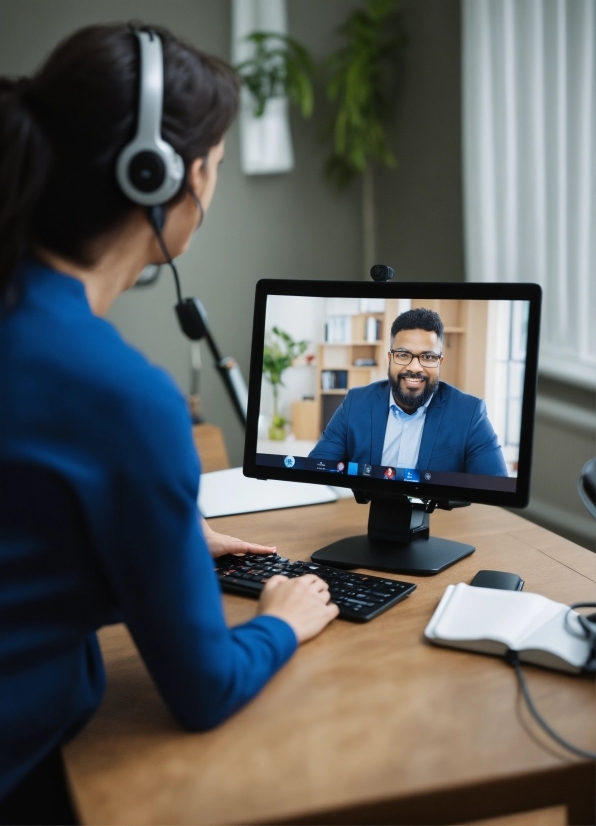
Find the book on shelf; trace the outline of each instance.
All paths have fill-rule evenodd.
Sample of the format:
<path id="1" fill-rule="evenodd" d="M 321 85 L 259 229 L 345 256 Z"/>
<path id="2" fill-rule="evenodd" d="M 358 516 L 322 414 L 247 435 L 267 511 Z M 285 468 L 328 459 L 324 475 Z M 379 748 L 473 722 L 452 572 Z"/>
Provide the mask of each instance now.
<path id="1" fill-rule="evenodd" d="M 381 321 L 373 316 L 369 316 L 366 320 L 365 331 L 365 341 L 372 343 L 376 343 L 380 340 L 381 334 Z"/>
<path id="2" fill-rule="evenodd" d="M 328 343 L 350 343 L 352 337 L 351 332 L 352 318 L 349 316 L 334 316 L 328 317 L 325 327 L 325 341 Z"/>
<path id="3" fill-rule="evenodd" d="M 509 650 L 516 651 L 521 661 L 572 673 L 580 673 L 590 654 L 590 646 L 579 623 L 577 614 L 564 604 L 556 602 L 538 594 L 472 586 L 462 583 L 448 586 L 424 633 L 428 640 L 436 644 L 504 657 Z"/>
<path id="4" fill-rule="evenodd" d="M 323 390 L 347 389 L 347 370 L 326 370 L 321 372 L 321 386 Z"/>

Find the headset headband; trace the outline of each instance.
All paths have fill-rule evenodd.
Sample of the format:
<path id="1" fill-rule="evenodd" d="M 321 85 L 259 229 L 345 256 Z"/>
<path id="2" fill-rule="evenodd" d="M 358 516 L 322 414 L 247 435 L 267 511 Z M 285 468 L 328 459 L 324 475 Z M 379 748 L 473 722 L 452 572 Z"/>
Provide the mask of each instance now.
<path id="1" fill-rule="evenodd" d="M 168 201 L 179 191 L 184 175 L 184 163 L 173 147 L 161 138 L 161 128 L 164 88 L 162 43 L 160 38 L 154 31 L 134 31 L 139 43 L 139 98 L 136 135 L 132 141 L 124 147 L 117 160 L 116 175 L 118 182 L 125 195 L 136 204 L 148 206 L 160 205 Z"/>

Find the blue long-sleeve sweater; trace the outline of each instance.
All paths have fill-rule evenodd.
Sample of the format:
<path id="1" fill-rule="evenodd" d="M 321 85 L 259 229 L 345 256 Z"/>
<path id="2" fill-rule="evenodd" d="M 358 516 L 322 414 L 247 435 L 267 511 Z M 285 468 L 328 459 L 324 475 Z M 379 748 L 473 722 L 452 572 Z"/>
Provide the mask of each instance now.
<path id="1" fill-rule="evenodd" d="M 0 307 L 0 772 L 0 800 L 49 750 L 71 738 L 92 715 L 100 701 L 106 680 L 95 633 L 100 626 L 124 620 L 128 626 L 158 688 L 176 719 L 188 729 L 201 730 L 218 724 L 255 695 L 298 645 L 289 624 L 266 615 L 229 630 L 224 619 L 220 593 L 196 509 L 200 469 L 194 448 L 185 401 L 170 378 L 124 342 L 113 326 L 91 313 L 82 282 L 30 261 L 19 269 Z"/>

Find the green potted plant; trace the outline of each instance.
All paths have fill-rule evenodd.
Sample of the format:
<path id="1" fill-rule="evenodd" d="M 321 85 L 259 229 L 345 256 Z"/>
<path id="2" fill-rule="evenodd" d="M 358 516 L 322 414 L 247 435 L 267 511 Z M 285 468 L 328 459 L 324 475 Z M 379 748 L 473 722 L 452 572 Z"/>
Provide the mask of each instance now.
<path id="1" fill-rule="evenodd" d="M 294 341 L 291 336 L 277 327 L 272 327 L 269 343 L 264 346 L 263 369 L 263 374 L 272 386 L 273 396 L 273 414 L 268 436 L 271 440 L 282 441 L 286 437 L 285 426 L 288 422 L 279 412 L 279 385 L 283 386 L 282 375 L 287 368 L 291 367 L 297 357 L 303 354 L 308 346 L 308 341 Z"/>
<path id="2" fill-rule="evenodd" d="M 255 31 L 245 39 L 254 44 L 254 55 L 249 59 L 244 61 L 235 67 L 243 84 L 252 96 L 255 117 L 261 117 L 264 113 L 268 100 L 278 97 L 287 97 L 298 106 L 303 116 L 307 119 L 313 113 L 314 97 L 312 80 L 316 72 L 314 63 L 307 49 L 291 37 L 273 32 Z"/>
<path id="3" fill-rule="evenodd" d="M 345 186 L 358 176 L 362 177 L 363 259 L 365 273 L 375 261 L 374 164 L 395 167 L 396 161 L 390 147 L 386 129 L 396 106 L 403 49 L 406 43 L 401 14 L 401 0 L 365 0 L 364 4 L 352 11 L 337 31 L 344 43 L 323 63 L 322 72 L 318 71 L 307 49 L 293 38 L 270 32 L 255 31 L 246 38 L 254 44 L 254 55 L 237 66 L 242 82 L 253 98 L 255 117 L 263 116 L 268 100 L 284 95 L 297 104 L 305 118 L 310 116 L 314 107 L 313 79 L 321 73 L 325 78 L 326 94 L 334 110 L 324 134 L 332 139 L 332 150 L 325 167 L 326 176 L 336 185 Z"/>

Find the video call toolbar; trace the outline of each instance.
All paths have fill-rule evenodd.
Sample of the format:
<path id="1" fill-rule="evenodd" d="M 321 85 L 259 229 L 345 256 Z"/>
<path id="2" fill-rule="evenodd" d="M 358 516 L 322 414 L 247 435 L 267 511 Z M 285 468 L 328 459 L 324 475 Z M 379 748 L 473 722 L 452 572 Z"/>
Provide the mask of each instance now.
<path id="1" fill-rule="evenodd" d="M 431 469 L 399 468 L 344 461 L 315 459 L 301 456 L 261 453 L 257 453 L 256 458 L 257 465 L 348 476 L 381 479 L 393 481 L 439 485 L 450 485 L 460 487 L 470 487 L 489 490 L 515 492 L 516 488 L 516 478 L 436 471 Z"/>

